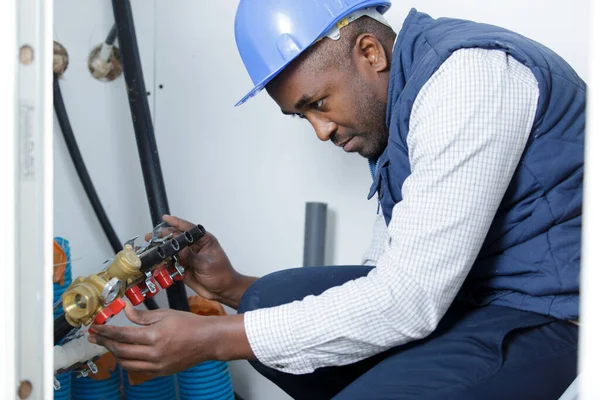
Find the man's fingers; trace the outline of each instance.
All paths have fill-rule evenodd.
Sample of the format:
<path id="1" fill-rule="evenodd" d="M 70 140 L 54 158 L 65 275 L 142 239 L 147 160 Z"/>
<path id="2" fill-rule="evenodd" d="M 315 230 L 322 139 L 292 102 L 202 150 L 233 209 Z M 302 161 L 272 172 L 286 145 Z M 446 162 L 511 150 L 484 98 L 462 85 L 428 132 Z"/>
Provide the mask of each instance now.
<path id="1" fill-rule="evenodd" d="M 168 215 L 163 215 L 162 219 L 171 227 L 162 228 L 160 232 L 160 237 L 165 237 L 172 233 L 176 236 L 184 231 L 190 230 L 196 226 L 196 225 L 190 222 L 174 216 Z M 149 242 L 153 235 L 153 231 L 145 235 L 145 240 Z"/>
<path id="2" fill-rule="evenodd" d="M 100 337 L 122 343 L 135 344 L 150 345 L 154 344 L 155 336 L 149 328 L 115 326 L 94 325 L 90 329 L 91 333 L 95 336 L 91 339 L 98 341 Z"/>
<path id="3" fill-rule="evenodd" d="M 173 234 L 173 236 L 177 236 L 183 232 L 192 229 L 197 225 L 190 222 L 174 216 L 168 215 L 163 215 L 163 220 L 170 226 L 160 229 L 160 237 L 162 238 L 168 236 L 169 234 Z M 144 238 L 147 243 L 152 239 L 154 231 L 146 234 Z"/>
<path id="4" fill-rule="evenodd" d="M 167 227 L 169 228 L 162 228 L 158 233 L 159 238 L 163 238 L 172 234 L 174 238 L 176 236 L 181 235 L 181 231 L 177 229 L 172 227 Z M 155 232 L 153 232 L 155 231 L 147 233 L 144 238 L 148 243 L 153 237 Z"/>
<path id="5" fill-rule="evenodd" d="M 184 276 L 183 282 L 201 297 L 211 300 L 214 298 L 214 295 L 209 291 L 204 288 L 195 278 L 190 272 Z"/>
<path id="6" fill-rule="evenodd" d="M 106 337 L 98 335 L 92 335 L 91 340 L 96 344 L 104 347 L 112 353 L 118 358 L 132 360 L 142 360 L 152 362 L 158 361 L 156 355 L 152 352 L 152 347 L 144 345 L 121 343 L 118 342 Z"/>
<path id="7" fill-rule="evenodd" d="M 194 254 L 189 247 L 186 247 L 177 254 L 178 261 L 179 261 L 182 266 L 184 266 L 184 268 L 187 268 L 191 265 L 187 265 L 192 262 Z"/>
<path id="8" fill-rule="evenodd" d="M 171 215 L 164 215 L 163 220 L 168 223 L 171 227 L 178 229 L 180 231 L 186 231 L 191 229 L 196 226 L 196 225 L 190 222 Z"/>

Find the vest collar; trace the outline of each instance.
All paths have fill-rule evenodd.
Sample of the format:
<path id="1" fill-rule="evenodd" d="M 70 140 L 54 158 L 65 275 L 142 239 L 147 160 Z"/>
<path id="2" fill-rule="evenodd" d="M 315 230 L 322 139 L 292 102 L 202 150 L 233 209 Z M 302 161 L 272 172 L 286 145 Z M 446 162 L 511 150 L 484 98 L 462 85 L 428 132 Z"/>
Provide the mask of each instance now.
<path id="1" fill-rule="evenodd" d="M 395 102 L 395 97 L 391 96 L 393 92 L 399 90 L 393 77 L 400 72 L 399 70 L 402 66 L 398 66 L 396 60 L 400 61 L 400 54 L 402 45 L 408 30 L 414 21 L 417 10 L 412 8 L 402 25 L 402 27 L 395 40 L 393 48 L 391 67 L 390 78 L 388 89 L 388 102 L 386 112 L 386 126 L 389 130 L 390 125 L 391 111 Z M 372 198 L 379 188 L 381 160 L 383 159 L 387 151 L 387 148 L 382 155 L 377 159 L 369 159 L 368 162 L 373 182 L 368 195 L 368 199 Z"/>

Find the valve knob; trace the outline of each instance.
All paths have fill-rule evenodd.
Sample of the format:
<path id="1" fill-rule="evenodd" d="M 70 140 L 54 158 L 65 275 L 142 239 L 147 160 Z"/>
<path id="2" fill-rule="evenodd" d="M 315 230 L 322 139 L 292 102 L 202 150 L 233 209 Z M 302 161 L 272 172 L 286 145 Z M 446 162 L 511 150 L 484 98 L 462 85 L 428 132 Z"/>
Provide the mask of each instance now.
<path id="1" fill-rule="evenodd" d="M 142 293 L 140 288 L 137 286 L 133 286 L 125 292 L 125 294 L 132 304 L 134 306 L 136 306 L 140 304 L 144 301 L 144 297 Z"/>
<path id="2" fill-rule="evenodd" d="M 105 307 L 98 313 L 94 319 L 94 323 L 101 325 L 105 324 L 110 318 L 114 315 L 112 309 L 108 307 Z"/>
<path id="3" fill-rule="evenodd" d="M 173 280 L 167 270 L 163 268 L 156 274 L 155 278 L 156 280 L 163 289 L 167 289 L 169 287 L 173 284 Z"/>

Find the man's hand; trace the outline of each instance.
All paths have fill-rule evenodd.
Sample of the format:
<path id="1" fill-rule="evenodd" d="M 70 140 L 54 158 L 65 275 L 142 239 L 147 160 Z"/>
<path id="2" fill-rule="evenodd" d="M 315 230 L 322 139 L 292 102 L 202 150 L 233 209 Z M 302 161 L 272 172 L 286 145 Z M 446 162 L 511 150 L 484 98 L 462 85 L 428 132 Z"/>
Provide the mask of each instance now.
<path id="1" fill-rule="evenodd" d="M 232 266 L 226 254 L 215 237 L 208 232 L 202 238 L 192 245 L 179 253 L 179 259 L 181 264 L 186 270 L 184 282 L 199 295 L 210 300 L 216 300 L 233 308 L 237 309 L 241 297 L 245 291 L 256 279 L 239 274 Z M 163 230 L 162 235 L 165 236 L 171 233 L 177 235 L 196 226 L 189 222 L 173 216 L 165 215 L 162 219 L 172 227 Z M 150 240 L 151 234 L 147 234 L 146 240 Z"/>
<path id="2" fill-rule="evenodd" d="M 244 331 L 243 315 L 210 317 L 167 309 L 148 311 L 136 310 L 128 303 L 125 312 L 128 319 L 141 327 L 132 327 L 93 325 L 90 329 L 89 341 L 105 347 L 114 354 L 119 364 L 127 370 L 139 372 L 152 376 L 165 376 L 188 369 L 202 362 L 209 360 L 229 361 L 236 359 L 250 359 L 254 357 Z"/>

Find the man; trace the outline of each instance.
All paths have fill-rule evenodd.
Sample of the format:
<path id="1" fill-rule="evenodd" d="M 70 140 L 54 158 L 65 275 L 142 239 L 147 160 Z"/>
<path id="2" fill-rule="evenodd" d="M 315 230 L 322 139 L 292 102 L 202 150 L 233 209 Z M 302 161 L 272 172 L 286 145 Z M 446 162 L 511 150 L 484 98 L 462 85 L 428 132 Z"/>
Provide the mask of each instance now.
<path id="1" fill-rule="evenodd" d="M 201 295 L 238 309 L 238 316 L 200 317 L 170 310 L 148 311 L 127 310 L 128 318 L 143 327 L 94 327 L 92 340 L 109 348 L 125 368 L 157 374 L 170 374 L 209 359 L 227 360 L 246 359 L 294 398 L 381 399 L 557 399 L 576 377 L 578 319 L 585 84 L 561 58 L 545 47 L 519 35 L 497 27 L 450 19 L 435 19 L 412 10 L 397 36 L 381 16 L 391 4 L 381 0 L 327 0 L 318 2 L 287 0 L 241 0 L 236 19 L 236 36 L 240 54 L 256 86 L 242 102 L 264 88 L 286 114 L 307 118 L 320 138 L 367 158 L 374 178 L 370 196 L 377 194 L 380 206 L 375 225 L 373 243 L 361 266 L 289 269 L 258 279 L 237 274 L 217 240 L 209 234 L 184 255 L 187 285 Z M 175 230 L 186 230 L 191 224 L 170 215 L 164 218 Z"/>

